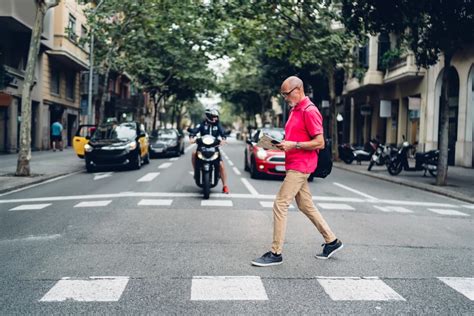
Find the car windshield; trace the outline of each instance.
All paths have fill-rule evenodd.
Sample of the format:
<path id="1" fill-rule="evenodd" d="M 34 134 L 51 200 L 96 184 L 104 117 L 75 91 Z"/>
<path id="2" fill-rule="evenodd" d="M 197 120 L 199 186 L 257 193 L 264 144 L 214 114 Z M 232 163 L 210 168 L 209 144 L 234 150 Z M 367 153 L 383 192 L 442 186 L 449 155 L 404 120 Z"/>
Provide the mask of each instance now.
<path id="1" fill-rule="evenodd" d="M 264 135 L 268 135 L 270 137 L 279 141 L 283 140 L 284 138 L 284 130 L 282 129 L 272 129 L 268 130 L 261 130 L 263 131 L 259 134 L 259 138 L 260 138 Z"/>
<path id="2" fill-rule="evenodd" d="M 135 139 L 137 134 L 136 127 L 134 124 L 128 123 L 124 123 L 119 125 L 115 124 L 104 125 L 97 128 L 91 140 L 117 140 L 115 139 L 126 141 Z"/>
<path id="3" fill-rule="evenodd" d="M 159 130 L 157 131 L 153 131 L 152 133 L 152 137 L 159 139 L 165 140 L 174 139 L 176 138 L 176 134 L 174 131 L 170 130 Z"/>

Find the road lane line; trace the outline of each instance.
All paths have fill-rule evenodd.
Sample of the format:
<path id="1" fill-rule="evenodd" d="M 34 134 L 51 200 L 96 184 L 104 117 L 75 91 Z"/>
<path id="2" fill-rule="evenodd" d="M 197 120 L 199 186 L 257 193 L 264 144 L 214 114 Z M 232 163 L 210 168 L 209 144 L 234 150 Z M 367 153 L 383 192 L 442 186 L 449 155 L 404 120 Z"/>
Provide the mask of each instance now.
<path id="1" fill-rule="evenodd" d="M 155 179 L 160 173 L 158 172 L 150 172 L 152 173 L 148 173 L 144 176 L 137 180 L 137 182 L 149 182 Z"/>
<path id="2" fill-rule="evenodd" d="M 218 301 L 223 300 L 227 301 L 246 300 L 254 301 L 263 300 L 269 300 L 261 278 L 257 276 L 194 276 L 192 280 L 191 293 L 191 301 Z"/>
<path id="3" fill-rule="evenodd" d="M 238 167 L 233 167 L 233 169 L 234 173 L 240 176 L 241 174 L 241 172 L 236 168 Z"/>
<path id="4" fill-rule="evenodd" d="M 159 166 L 158 169 L 163 169 L 168 168 L 173 164 L 169 162 L 166 163 L 164 163 Z"/>
<path id="5" fill-rule="evenodd" d="M 429 208 L 428 210 L 435 213 L 442 215 L 460 216 L 470 216 L 470 215 L 465 213 L 454 210 L 438 209 Z"/>
<path id="6" fill-rule="evenodd" d="M 365 197 L 369 199 L 370 200 L 378 200 L 378 199 L 370 195 L 364 193 L 360 191 L 353 189 L 349 187 L 336 182 L 333 183 L 333 184 L 347 190 L 357 194 Z"/>
<path id="7" fill-rule="evenodd" d="M 35 236 L 31 235 L 26 237 L 21 238 L 9 239 L 0 240 L 0 243 L 13 242 L 22 242 L 37 241 L 41 241 L 54 240 L 59 238 L 62 236 L 59 234 L 54 234 L 52 235 L 39 235 Z"/>
<path id="8" fill-rule="evenodd" d="M 228 164 L 232 167 L 234 166 L 234 163 L 230 160 L 228 160 Z"/>
<path id="9" fill-rule="evenodd" d="M 27 204 L 18 206 L 9 210 L 10 211 L 14 211 L 31 210 L 40 210 L 45 208 L 51 205 L 51 203 L 46 203 L 48 204 Z"/>
<path id="10" fill-rule="evenodd" d="M 143 199 L 136 205 L 145 206 L 169 206 L 172 204 L 173 200 L 167 199 L 168 200 L 162 199 Z"/>
<path id="11" fill-rule="evenodd" d="M 233 206 L 233 202 L 230 200 L 202 200 L 201 202 L 201 206 L 216 206 L 231 207 Z"/>
<path id="12" fill-rule="evenodd" d="M 169 159 L 169 161 L 175 161 L 179 160 L 179 157 L 176 157 Z"/>
<path id="13" fill-rule="evenodd" d="M 108 205 L 113 201 L 111 200 L 106 200 L 104 201 L 89 201 L 81 202 L 75 205 L 74 208 L 81 208 L 98 207 L 103 207 Z"/>
<path id="14" fill-rule="evenodd" d="M 256 189 L 252 186 L 248 180 L 244 178 L 241 178 L 241 180 L 246 187 L 253 196 L 258 196 L 259 194 Z"/>
<path id="15" fill-rule="evenodd" d="M 113 172 L 103 172 L 101 173 L 94 173 L 94 177 L 93 180 L 99 180 L 104 178 L 111 177 L 113 174 Z"/>

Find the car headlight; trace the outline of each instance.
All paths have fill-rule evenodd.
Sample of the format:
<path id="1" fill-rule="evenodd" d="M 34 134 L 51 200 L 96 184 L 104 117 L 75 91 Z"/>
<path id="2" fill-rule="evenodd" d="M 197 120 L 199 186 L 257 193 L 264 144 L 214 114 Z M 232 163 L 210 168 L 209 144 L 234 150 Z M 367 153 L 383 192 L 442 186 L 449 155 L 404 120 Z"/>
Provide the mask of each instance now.
<path id="1" fill-rule="evenodd" d="M 93 147 L 88 144 L 85 144 L 84 148 L 85 150 L 85 152 L 91 152 L 93 149 Z"/>
<path id="2" fill-rule="evenodd" d="M 267 156 L 267 152 L 263 149 L 258 149 L 256 154 L 259 159 L 264 160 Z"/>
<path id="3" fill-rule="evenodd" d="M 134 141 L 129 144 L 129 149 L 132 150 L 136 149 L 137 145 L 138 144 Z"/>

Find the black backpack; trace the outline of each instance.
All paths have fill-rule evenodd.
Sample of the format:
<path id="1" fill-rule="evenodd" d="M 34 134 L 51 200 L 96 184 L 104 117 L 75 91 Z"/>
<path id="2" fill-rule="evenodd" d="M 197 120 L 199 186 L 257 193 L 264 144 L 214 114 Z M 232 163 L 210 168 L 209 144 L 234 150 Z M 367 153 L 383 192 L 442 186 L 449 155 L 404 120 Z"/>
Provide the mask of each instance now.
<path id="1" fill-rule="evenodd" d="M 320 178 L 325 178 L 331 173 L 333 164 L 332 160 L 331 145 L 328 139 L 326 139 L 325 142 L 325 146 L 324 148 L 319 150 L 317 154 L 318 154 L 318 162 L 316 170 L 312 173 L 312 176 Z M 305 110 L 310 106 L 315 106 L 314 104 L 310 104 L 305 109 Z"/>

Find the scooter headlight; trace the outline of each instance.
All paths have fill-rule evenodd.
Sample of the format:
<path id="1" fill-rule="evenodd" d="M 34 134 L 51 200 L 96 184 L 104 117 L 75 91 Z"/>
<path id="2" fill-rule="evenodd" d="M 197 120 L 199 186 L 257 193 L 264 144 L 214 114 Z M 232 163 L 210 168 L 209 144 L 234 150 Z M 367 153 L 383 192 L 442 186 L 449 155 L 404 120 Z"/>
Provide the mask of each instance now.
<path id="1" fill-rule="evenodd" d="M 259 159 L 264 160 L 267 156 L 267 152 L 263 149 L 258 149 L 257 153 L 256 154 Z"/>
<path id="2" fill-rule="evenodd" d="M 85 144 L 84 148 L 85 152 L 91 152 L 93 151 L 93 147 L 91 145 L 87 144 Z"/>
<path id="3" fill-rule="evenodd" d="M 206 135 L 202 137 L 202 140 L 203 144 L 208 145 L 208 146 L 213 144 L 214 142 L 214 137 L 213 137 L 210 135 Z"/>

